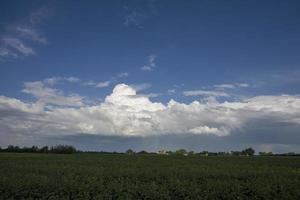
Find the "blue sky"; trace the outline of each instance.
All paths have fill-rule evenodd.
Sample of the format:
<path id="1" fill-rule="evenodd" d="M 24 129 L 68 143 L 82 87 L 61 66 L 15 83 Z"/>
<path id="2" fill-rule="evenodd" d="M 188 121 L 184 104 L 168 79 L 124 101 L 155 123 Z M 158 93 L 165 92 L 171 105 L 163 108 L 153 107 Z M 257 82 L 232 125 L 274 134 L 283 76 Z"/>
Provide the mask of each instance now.
<path id="1" fill-rule="evenodd" d="M 299 124 L 300 42 L 300 3 L 296 1 L 149 1 L 89 1 L 4 1 L 0 1 L 0 94 L 2 98 L 0 131 L 3 139 L 2 146 L 12 143 L 23 145 L 38 142 L 29 139 L 24 132 L 33 132 L 40 137 L 48 136 L 40 144 L 52 142 L 57 144 L 56 136 L 77 138 L 79 134 L 89 138 L 89 134 L 108 137 L 126 137 L 126 141 L 132 137 L 167 137 L 174 132 L 175 124 L 162 127 L 161 123 L 148 131 L 145 119 L 139 115 L 151 112 L 150 121 L 160 119 L 156 113 L 162 109 L 167 118 L 173 116 L 173 112 L 166 108 L 172 98 L 178 104 L 185 105 L 184 110 L 194 108 L 191 102 L 196 101 L 206 106 L 209 112 L 213 112 L 219 107 L 236 110 L 237 103 L 245 104 L 243 108 L 257 111 L 272 109 L 263 116 L 270 118 L 271 113 L 275 113 L 276 125 L 267 123 L 259 127 L 268 127 L 268 131 L 273 132 L 272 127 L 282 130 L 290 137 L 289 142 L 262 141 L 258 134 L 254 134 L 256 141 L 249 144 L 263 150 L 266 146 L 270 149 L 290 150 L 299 151 L 299 144 L 290 144 L 295 136 L 295 130 L 286 129 L 282 122 L 298 128 Z M 212 134 L 223 143 L 213 149 L 238 148 L 227 140 L 236 132 L 250 133 L 243 125 L 250 121 L 257 125 L 258 114 L 246 117 L 242 122 L 231 124 L 240 115 L 235 113 L 228 120 L 229 126 L 207 119 L 202 119 L 203 113 L 197 108 L 184 116 L 189 126 L 170 137 L 177 141 L 183 141 L 176 146 L 148 145 L 149 151 L 159 148 L 194 147 L 187 141 L 181 139 L 183 135 L 200 138 Z M 62 131 L 61 126 L 57 121 L 48 119 L 49 112 L 54 115 L 62 108 L 66 112 L 73 108 L 78 112 L 83 109 L 91 109 L 98 105 L 102 110 L 107 104 L 111 105 L 135 108 L 141 106 L 140 110 L 122 110 L 128 114 L 119 120 L 123 127 L 106 113 L 88 117 L 83 129 L 64 125 L 66 131 Z M 88 123 L 89 120 L 101 121 L 103 116 L 113 121 L 105 130 Z M 31 120 L 39 114 L 46 116 L 47 122 L 36 124 Z M 27 117 L 9 117 L 12 110 L 24 113 Z M 7 125 L 12 122 L 22 123 L 22 128 L 16 130 Z M 238 147 L 247 146 L 250 140 L 244 138 Z M 89 142 L 76 144 L 83 148 L 89 148 Z M 21 135 L 18 140 L 7 139 L 16 134 Z M 282 106 L 280 103 L 269 106 L 278 99 L 282 99 Z M 142 109 L 144 106 L 155 106 L 152 110 Z M 199 112 L 199 120 L 194 119 L 195 112 Z M 138 133 L 141 128 L 147 129 L 146 133 Z M 36 109 L 38 113 L 28 113 L 30 109 Z M 114 100 L 106 101 L 107 96 L 113 96 Z M 214 139 L 203 144 L 209 147 Z M 48 129 L 49 124 L 56 124 L 55 128 Z M 17 105 L 12 103 L 16 99 L 21 102 Z M 131 147 L 134 141 L 123 148 Z M 134 98 L 128 99 L 128 93 Z M 114 149 L 107 145 L 105 149 Z M 127 97 L 120 101 L 122 95 Z M 228 107 L 227 103 L 235 104 Z M 249 107 L 249 102 L 255 103 Z M 297 112 L 291 114 L 291 109 Z M 23 110 L 27 105 L 28 111 Z"/>

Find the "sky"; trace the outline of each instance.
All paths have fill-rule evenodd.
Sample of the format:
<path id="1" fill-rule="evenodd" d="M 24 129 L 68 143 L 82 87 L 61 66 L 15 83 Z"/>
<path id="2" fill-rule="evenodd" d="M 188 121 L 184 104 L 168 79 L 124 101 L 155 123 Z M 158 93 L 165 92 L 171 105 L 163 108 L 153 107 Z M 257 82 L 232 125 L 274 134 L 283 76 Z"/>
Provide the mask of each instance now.
<path id="1" fill-rule="evenodd" d="M 291 0 L 284 1 L 270 0 L 259 1 L 217 0 L 188 1 L 154 0 L 132 1 L 42 1 L 36 0 L 20 1 L 1 0 L 0 5 L 0 146 L 5 147 L 10 144 L 19 146 L 69 144 L 83 150 L 110 151 L 124 151 L 129 148 L 136 150 L 156 151 L 162 149 L 173 150 L 181 148 L 197 151 L 229 151 L 252 147 L 257 151 L 290 152 L 300 152 L 300 2 Z"/>

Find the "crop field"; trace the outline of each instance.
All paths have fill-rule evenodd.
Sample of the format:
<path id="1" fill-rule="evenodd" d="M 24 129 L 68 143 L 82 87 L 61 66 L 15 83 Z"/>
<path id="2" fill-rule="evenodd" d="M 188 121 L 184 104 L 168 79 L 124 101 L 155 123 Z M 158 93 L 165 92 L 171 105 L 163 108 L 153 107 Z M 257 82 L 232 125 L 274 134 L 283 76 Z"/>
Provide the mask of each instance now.
<path id="1" fill-rule="evenodd" d="M 204 157 L 195 155 L 191 156 L 169 156 L 148 154 L 142 155 L 83 153 L 66 155 L 52 154 L 8 153 L 0 153 L 0 199 L 173 199 L 276 199 L 280 200 L 287 199 L 300 199 L 300 157 L 261 157 L 257 156 L 251 157 L 218 156 Z"/>

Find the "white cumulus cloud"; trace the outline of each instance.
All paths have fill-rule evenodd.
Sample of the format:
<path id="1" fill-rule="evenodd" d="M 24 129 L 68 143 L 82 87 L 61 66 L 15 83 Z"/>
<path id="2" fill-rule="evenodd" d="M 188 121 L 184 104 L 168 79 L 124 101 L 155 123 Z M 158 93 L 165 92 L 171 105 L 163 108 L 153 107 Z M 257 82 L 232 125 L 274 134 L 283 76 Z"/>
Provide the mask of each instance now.
<path id="1" fill-rule="evenodd" d="M 103 102 L 93 106 L 82 103 L 82 98 L 78 95 L 66 95 L 61 91 L 45 86 L 41 81 L 25 83 L 25 87 L 22 92 L 33 95 L 37 100 L 34 102 L 29 103 L 16 99 L 3 96 L 0 96 L 0 129 L 7 133 L 47 135 L 62 135 L 89 134 L 113 136 L 143 136 L 141 137 L 169 134 L 189 134 L 225 136 L 229 135 L 234 132 L 240 131 L 249 126 L 256 127 L 255 121 L 257 122 L 276 125 L 283 123 L 295 124 L 300 125 L 300 96 L 294 95 L 258 96 L 240 101 L 228 102 L 220 102 L 216 101 L 213 103 L 197 101 L 187 104 L 171 100 L 166 104 L 151 101 L 148 96 L 138 94 L 134 88 L 125 84 L 119 84 L 115 86 L 111 94 L 107 96 Z"/>
<path id="2" fill-rule="evenodd" d="M 215 134 L 221 136 L 229 134 L 226 131 L 222 130 L 222 131 L 217 128 L 205 126 L 198 126 L 200 127 L 196 127 L 189 130 L 190 133 L 197 134 Z"/>

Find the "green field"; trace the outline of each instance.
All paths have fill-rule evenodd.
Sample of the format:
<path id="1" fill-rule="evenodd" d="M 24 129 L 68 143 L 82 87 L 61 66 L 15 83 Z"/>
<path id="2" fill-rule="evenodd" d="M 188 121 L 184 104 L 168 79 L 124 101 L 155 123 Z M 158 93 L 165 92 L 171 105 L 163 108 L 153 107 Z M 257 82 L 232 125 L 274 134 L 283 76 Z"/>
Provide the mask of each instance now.
<path id="1" fill-rule="evenodd" d="M 182 156 L 136 155 L 114 154 L 86 154 L 88 153 L 66 155 L 48 154 L 6 153 L 0 153 L 0 199 L 173 199 L 276 199 L 280 200 L 287 199 L 300 199 L 300 157 L 220 157 Z"/>

